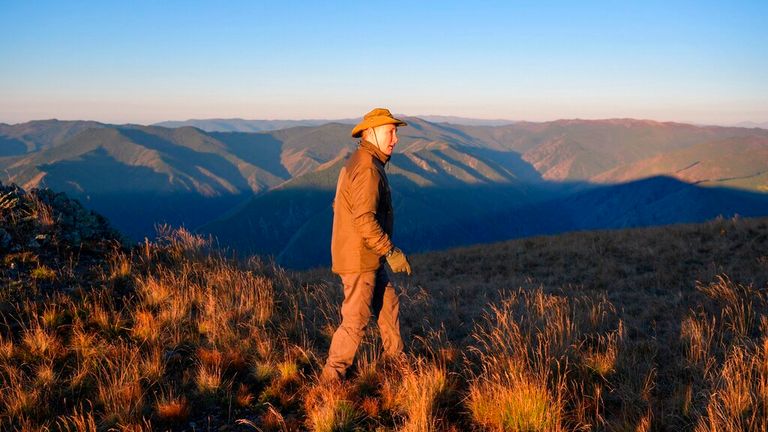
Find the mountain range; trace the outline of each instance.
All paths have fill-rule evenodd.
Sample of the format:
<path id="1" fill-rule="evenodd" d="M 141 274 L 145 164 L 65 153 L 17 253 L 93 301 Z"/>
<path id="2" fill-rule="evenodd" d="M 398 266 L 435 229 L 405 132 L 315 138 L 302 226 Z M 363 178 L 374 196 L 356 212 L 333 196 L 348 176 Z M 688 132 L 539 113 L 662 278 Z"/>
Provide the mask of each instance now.
<path id="1" fill-rule="evenodd" d="M 259 132 L 276 130 L 299 126 L 317 126 L 329 123 L 356 124 L 361 118 L 330 119 L 280 120 L 250 120 L 238 118 L 230 118 L 228 119 L 192 119 L 181 121 L 165 121 L 153 124 L 157 126 L 175 128 L 186 126 L 192 126 L 208 132 Z M 428 115 L 417 116 L 421 119 L 435 123 L 448 123 L 464 125 L 487 126 L 500 126 L 514 123 L 514 121 L 499 119 L 478 119 L 454 116 Z"/>
<path id="2" fill-rule="evenodd" d="M 462 118 L 437 118 L 450 123 L 407 117 L 408 126 L 399 129 L 400 143 L 387 167 L 396 212 L 395 242 L 408 251 L 424 251 L 538 234 L 576 230 L 701 221 L 718 215 L 768 215 L 768 129 L 707 126 L 630 119 L 566 120 L 538 123 L 521 121 L 507 124 L 459 124 Z M 64 192 L 108 217 L 122 231 L 136 241 L 153 234 L 157 223 L 179 224 L 216 237 L 220 243 L 243 253 L 273 254 L 282 263 L 296 269 L 329 263 L 331 203 L 339 169 L 357 144 L 349 135 L 351 121 L 219 121 L 225 131 L 214 131 L 217 120 L 204 120 L 199 126 L 115 125 L 94 122 L 45 120 L 13 125 L 0 124 L 0 163 L 4 183 L 14 182 L 26 188 L 45 186 Z"/>

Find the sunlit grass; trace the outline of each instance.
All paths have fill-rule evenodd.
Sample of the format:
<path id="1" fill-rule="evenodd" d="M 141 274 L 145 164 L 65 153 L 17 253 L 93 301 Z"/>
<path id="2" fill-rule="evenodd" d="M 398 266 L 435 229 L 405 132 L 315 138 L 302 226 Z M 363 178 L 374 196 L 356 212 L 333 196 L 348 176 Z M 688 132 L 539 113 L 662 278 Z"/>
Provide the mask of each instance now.
<path id="1" fill-rule="evenodd" d="M 485 266 L 494 258 L 486 249 L 477 262 L 464 250 L 465 265 L 437 254 L 414 259 L 414 266 L 430 276 L 403 283 L 401 318 L 407 354 L 395 359 L 382 355 L 373 321 L 348 379 L 332 385 L 317 382 L 332 331 L 339 323 L 340 290 L 325 272 L 293 274 L 255 256 L 237 263 L 212 250 L 210 241 L 185 232 L 165 231 L 157 242 L 145 242 L 135 253 L 113 252 L 95 286 L 49 295 L 30 290 L 29 298 L 5 308 L 0 319 L 0 430 L 161 430 L 183 428 L 215 412 L 215 426 L 246 424 L 262 430 L 542 431 L 577 430 L 649 430 L 730 431 L 765 429 L 768 416 L 768 271 L 761 252 L 732 258 L 744 245 L 768 235 L 764 222 L 716 222 L 700 226 L 691 232 L 661 231 L 662 250 L 650 253 L 623 232 L 584 234 L 510 243 L 500 254 L 507 263 L 530 254 L 530 261 L 514 271 L 528 275 L 494 277 L 501 264 L 474 272 L 472 265 Z M 688 253 L 692 247 L 711 260 L 725 256 L 716 272 L 706 264 L 691 264 L 694 273 L 686 273 L 677 261 L 661 257 L 652 271 L 642 266 L 677 243 L 685 245 L 681 260 L 696 261 Z M 712 251 L 732 235 L 721 254 Z M 29 271 L 43 263 L 30 260 Z M 694 248 L 691 242 L 711 240 Z M 626 256 L 642 254 L 644 261 Z M 540 265 L 539 273 L 527 269 Z"/>

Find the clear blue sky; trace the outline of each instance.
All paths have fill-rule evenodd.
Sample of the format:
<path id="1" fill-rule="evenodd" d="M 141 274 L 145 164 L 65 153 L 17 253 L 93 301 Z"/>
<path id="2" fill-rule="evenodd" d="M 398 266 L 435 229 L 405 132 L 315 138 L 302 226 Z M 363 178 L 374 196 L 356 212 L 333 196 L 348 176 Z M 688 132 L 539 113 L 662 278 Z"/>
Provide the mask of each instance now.
<path id="1" fill-rule="evenodd" d="M 386 106 L 397 112 L 411 115 L 434 114 L 526 120 L 627 117 L 723 124 L 744 121 L 768 122 L 768 1 L 484 1 L 336 2 L 314 1 L 46 1 L 0 0 L 0 122 L 13 123 L 42 118 L 89 119 L 119 123 L 221 117 L 300 119 L 356 117 L 375 106 Z"/>

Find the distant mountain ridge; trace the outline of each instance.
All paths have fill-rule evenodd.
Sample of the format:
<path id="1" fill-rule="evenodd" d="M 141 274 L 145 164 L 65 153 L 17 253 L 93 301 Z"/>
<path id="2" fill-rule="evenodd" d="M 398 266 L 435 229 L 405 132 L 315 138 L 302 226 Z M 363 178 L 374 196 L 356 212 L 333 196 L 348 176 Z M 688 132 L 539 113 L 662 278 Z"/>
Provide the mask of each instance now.
<path id="1" fill-rule="evenodd" d="M 757 128 L 768 129 L 768 121 L 764 122 L 763 122 L 744 121 L 746 122 L 742 122 L 736 123 L 732 126 L 740 127 L 753 128 Z"/>
<path id="2" fill-rule="evenodd" d="M 513 124 L 518 121 L 503 119 L 480 119 L 456 116 L 440 115 L 415 115 L 415 117 L 435 123 L 446 123 L 462 125 L 477 126 L 499 126 Z"/>
<path id="3" fill-rule="evenodd" d="M 92 121 L 70 121 L 48 120 L 39 120 L 13 125 L 4 124 L 0 123 L 0 157 L 18 155 L 51 147 L 61 144 L 85 129 L 104 127 L 104 124 Z"/>
<path id="4" fill-rule="evenodd" d="M 272 131 L 300 126 L 318 126 L 329 123 L 356 124 L 361 118 L 330 119 L 275 120 L 234 118 L 224 119 L 191 119 L 179 121 L 165 121 L 152 124 L 156 126 L 174 128 L 186 126 L 192 126 L 208 132 L 259 132 Z M 515 123 L 515 121 L 500 119 L 479 119 L 455 116 L 430 115 L 411 116 L 435 123 L 446 123 L 462 125 L 483 126 L 501 126 Z"/>
<path id="5" fill-rule="evenodd" d="M 208 132 L 261 132 L 277 130 L 300 126 L 319 126 L 325 124 L 334 122 L 343 123 L 355 123 L 356 119 L 342 119 L 338 120 L 320 119 L 292 120 L 258 120 L 260 119 L 251 120 L 236 118 L 229 119 L 192 119 L 180 121 L 166 121 L 155 123 L 151 126 L 158 126 L 172 128 L 190 126 L 198 128 Z"/>

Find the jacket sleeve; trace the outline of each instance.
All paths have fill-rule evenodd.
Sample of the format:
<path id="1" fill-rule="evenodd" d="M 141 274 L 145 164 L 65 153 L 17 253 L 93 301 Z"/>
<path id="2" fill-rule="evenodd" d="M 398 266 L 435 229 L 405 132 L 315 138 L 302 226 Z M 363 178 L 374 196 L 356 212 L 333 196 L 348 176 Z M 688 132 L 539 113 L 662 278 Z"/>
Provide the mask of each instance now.
<path id="1" fill-rule="evenodd" d="M 393 246 L 390 238 L 385 232 L 375 217 L 379 201 L 379 175 L 374 168 L 364 168 L 354 173 L 350 181 L 351 202 L 353 225 L 363 239 L 365 246 L 372 250 L 380 256 L 385 255 Z"/>

